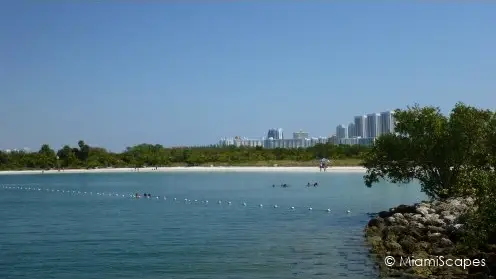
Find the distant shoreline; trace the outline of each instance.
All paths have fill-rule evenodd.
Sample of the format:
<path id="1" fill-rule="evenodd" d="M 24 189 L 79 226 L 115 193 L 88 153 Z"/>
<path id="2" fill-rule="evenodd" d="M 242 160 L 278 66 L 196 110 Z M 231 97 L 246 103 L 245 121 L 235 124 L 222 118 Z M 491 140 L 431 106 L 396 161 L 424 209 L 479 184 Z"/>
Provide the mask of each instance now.
<path id="1" fill-rule="evenodd" d="M 159 167 L 157 168 L 151 167 L 145 168 L 112 168 L 90 169 L 68 169 L 57 171 L 59 170 L 22 170 L 0 171 L 0 175 L 17 175 L 40 174 L 63 174 L 104 173 L 166 173 L 189 172 L 268 172 L 302 173 L 318 173 L 320 172 L 318 167 Z M 321 173 L 365 173 L 366 169 L 362 167 L 358 167 L 331 167 L 326 170 L 328 171 Z"/>

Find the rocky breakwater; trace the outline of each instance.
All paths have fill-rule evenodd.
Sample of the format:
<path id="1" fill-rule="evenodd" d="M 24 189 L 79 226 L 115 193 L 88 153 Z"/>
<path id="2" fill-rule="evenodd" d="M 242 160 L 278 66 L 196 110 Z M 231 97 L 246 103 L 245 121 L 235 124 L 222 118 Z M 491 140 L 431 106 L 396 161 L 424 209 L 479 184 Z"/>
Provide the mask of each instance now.
<path id="1" fill-rule="evenodd" d="M 365 229 L 366 239 L 371 248 L 371 252 L 376 258 L 382 276 L 408 278 L 490 278 L 496 272 L 496 248 L 492 251 L 478 251 L 466 252 L 457 245 L 464 233 L 463 214 L 474 208 L 474 200 L 470 198 L 456 198 L 445 201 L 424 202 L 413 205 L 401 205 L 386 211 L 379 212 L 376 217 L 370 220 Z M 485 259 L 485 264 L 480 263 L 479 266 L 461 266 L 464 259 L 468 261 Z M 384 258 L 389 257 L 389 262 Z"/>

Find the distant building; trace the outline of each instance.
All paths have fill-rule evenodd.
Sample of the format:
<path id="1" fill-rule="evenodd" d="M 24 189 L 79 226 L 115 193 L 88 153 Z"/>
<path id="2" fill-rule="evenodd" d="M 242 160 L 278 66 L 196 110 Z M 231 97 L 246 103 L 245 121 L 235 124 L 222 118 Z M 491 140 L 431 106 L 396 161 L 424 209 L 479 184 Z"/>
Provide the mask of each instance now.
<path id="1" fill-rule="evenodd" d="M 339 140 L 339 144 L 346 145 L 355 145 L 370 146 L 374 144 L 375 140 L 375 138 L 367 138 L 356 137 L 352 138 L 347 138 L 341 139 Z"/>
<path id="2" fill-rule="evenodd" d="M 239 137 L 229 138 L 221 138 L 217 146 L 220 147 L 232 146 L 239 147 L 261 147 L 269 149 L 278 148 L 306 148 L 311 147 L 317 144 L 326 144 L 331 140 L 327 137 L 311 138 L 308 137 L 308 133 L 301 132 L 302 134 L 298 135 L 303 138 L 289 139 L 275 139 L 272 137 L 265 139 L 251 139 Z M 273 135 L 271 132 L 271 136 Z"/>
<path id="3" fill-rule="evenodd" d="M 336 144 L 340 144 L 340 139 L 335 135 L 333 135 L 329 137 L 327 141 L 327 143 L 333 144 L 338 145 Z"/>
<path id="4" fill-rule="evenodd" d="M 349 123 L 348 126 L 348 138 L 351 138 L 356 137 L 355 124 L 353 123 Z"/>
<path id="5" fill-rule="evenodd" d="M 380 130 L 381 134 L 394 133 L 395 129 L 395 122 L 394 115 L 394 111 L 388 111 L 384 112 L 381 112 L 380 115 Z"/>
<path id="6" fill-rule="evenodd" d="M 336 128 L 336 136 L 338 139 L 347 138 L 348 138 L 348 128 L 343 125 L 338 125 Z"/>
<path id="7" fill-rule="evenodd" d="M 267 134 L 267 138 L 280 139 L 284 139 L 283 133 L 283 129 L 281 128 L 277 128 L 279 129 L 269 129 L 268 133 Z"/>
<path id="8" fill-rule="evenodd" d="M 252 139 L 244 138 L 237 136 L 238 137 L 230 138 L 222 138 L 219 142 L 217 146 L 222 147 L 230 146 L 243 147 L 241 146 L 250 147 L 254 147 L 263 146 L 263 141 L 258 139 Z"/>
<path id="9" fill-rule="evenodd" d="M 309 133 L 305 132 L 304 133 L 301 129 L 299 132 L 294 132 L 293 135 L 293 139 L 305 139 L 309 138 Z"/>
<path id="10" fill-rule="evenodd" d="M 378 137 L 381 133 L 380 124 L 380 114 L 376 113 L 371 113 L 373 114 L 368 114 L 366 118 L 366 126 L 365 130 L 366 134 L 364 137 L 367 138 L 374 138 Z"/>
<path id="11" fill-rule="evenodd" d="M 354 136 L 357 137 L 362 137 L 362 138 L 366 137 L 367 132 L 366 131 L 366 118 L 368 118 L 364 115 L 360 115 L 362 116 L 355 116 L 354 120 L 355 132 Z"/>

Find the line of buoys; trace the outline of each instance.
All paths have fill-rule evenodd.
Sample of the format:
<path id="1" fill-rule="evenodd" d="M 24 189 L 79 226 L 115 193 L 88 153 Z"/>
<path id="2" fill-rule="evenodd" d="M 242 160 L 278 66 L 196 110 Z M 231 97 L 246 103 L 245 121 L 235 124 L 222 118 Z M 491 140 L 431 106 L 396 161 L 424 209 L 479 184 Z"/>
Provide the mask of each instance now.
<path id="1" fill-rule="evenodd" d="M 1 184 L 0 188 L 8 190 L 16 190 L 37 191 L 41 191 L 59 193 L 66 193 L 74 195 L 92 195 L 95 194 L 91 191 L 85 191 L 62 189 L 55 189 L 43 188 L 38 185 L 34 184 Z M 120 197 L 125 198 L 139 199 L 141 197 L 134 194 L 110 193 L 99 192 L 94 193 L 98 196 Z M 207 200 L 203 200 L 199 201 L 198 199 L 192 200 L 184 197 L 184 203 L 207 204 L 210 202 Z M 155 196 L 155 199 L 159 200 L 160 199 L 167 200 L 167 196 Z M 242 202 L 241 204 L 243 207 L 247 207 L 247 202 Z M 225 201 L 228 206 L 232 205 L 232 201 Z M 223 200 L 217 200 L 219 205 L 223 204 Z M 294 211 L 296 207 L 292 206 L 288 210 Z M 278 204 L 274 204 L 272 208 L 279 208 Z M 307 207 L 308 211 L 313 211 L 313 207 Z M 258 207 L 263 209 L 264 205 L 263 204 L 259 204 Z M 151 198 L 150 193 L 145 197 L 142 198 Z M 329 208 L 324 211 L 328 212 L 332 212 L 330 208 Z M 351 213 L 351 210 L 346 210 L 347 214 Z M 172 200 L 177 201 L 176 196 Z"/>

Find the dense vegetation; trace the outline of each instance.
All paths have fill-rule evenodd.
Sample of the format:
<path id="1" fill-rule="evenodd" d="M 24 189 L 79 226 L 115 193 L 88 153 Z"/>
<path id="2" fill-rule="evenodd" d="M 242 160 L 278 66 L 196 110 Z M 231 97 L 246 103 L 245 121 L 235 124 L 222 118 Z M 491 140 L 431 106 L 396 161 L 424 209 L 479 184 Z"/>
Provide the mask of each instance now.
<path id="1" fill-rule="evenodd" d="M 369 187 L 380 179 L 387 179 L 393 182 L 408 182 L 414 179 L 419 181 L 424 192 L 434 200 L 441 200 L 452 197 L 470 196 L 476 199 L 476 208 L 466 217 L 468 230 L 465 240 L 471 243 L 465 247 L 474 248 L 496 243 L 496 115 L 494 111 L 480 109 L 459 103 L 454 108 L 449 116 L 443 115 L 437 107 L 410 107 L 405 110 L 397 110 L 395 116 L 397 122 L 395 134 L 386 135 L 379 138 L 370 152 L 366 154 L 363 164 L 368 170 L 364 178 L 366 183 Z"/>
<path id="2" fill-rule="evenodd" d="M 56 152 L 47 144 L 42 145 L 38 152 L 26 152 L 18 151 L 6 153 L 0 151 L 0 169 L 5 170 L 37 169 L 78 168 L 133 167 L 156 166 L 168 166 L 225 165 L 271 165 L 279 163 L 279 165 L 317 165 L 316 160 L 324 157 L 333 159 L 335 163 L 357 165 L 362 157 L 370 148 L 358 146 L 347 146 L 327 144 L 321 144 L 307 149 L 282 149 L 244 148 L 229 147 L 223 148 L 165 148 L 161 145 L 143 144 L 127 148 L 123 153 L 114 153 L 102 148 L 89 146 L 83 141 L 79 141 L 77 147 L 65 146 Z"/>

